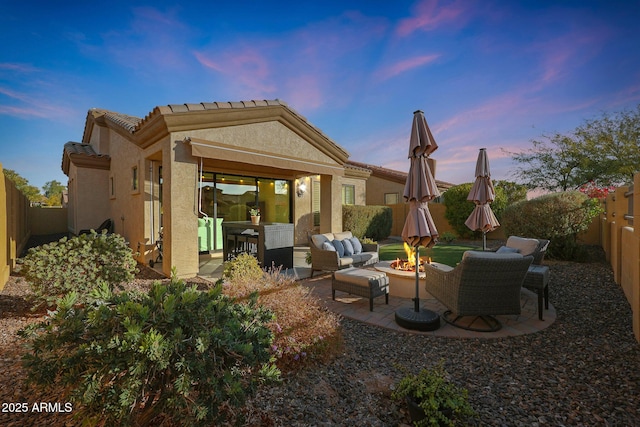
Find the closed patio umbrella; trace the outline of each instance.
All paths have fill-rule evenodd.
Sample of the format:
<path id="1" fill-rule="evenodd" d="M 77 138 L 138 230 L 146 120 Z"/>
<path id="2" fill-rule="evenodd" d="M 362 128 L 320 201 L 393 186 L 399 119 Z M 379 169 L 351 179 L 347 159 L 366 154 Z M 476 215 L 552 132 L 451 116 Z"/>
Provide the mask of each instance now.
<path id="1" fill-rule="evenodd" d="M 438 232 L 431 216 L 428 206 L 428 202 L 440 194 L 427 159 L 438 147 L 428 126 L 423 111 L 415 111 L 414 115 L 410 138 L 410 144 L 409 151 L 410 167 L 405 185 L 403 197 L 411 204 L 402 232 L 402 239 L 409 245 L 415 248 L 415 257 L 416 293 L 413 310 L 401 307 L 396 313 L 396 322 L 407 329 L 431 330 L 439 326 L 439 318 L 437 314 L 429 310 L 421 310 L 419 306 L 419 246 L 430 247 L 437 242 Z"/>
<path id="2" fill-rule="evenodd" d="M 481 231 L 483 235 L 483 250 L 486 250 L 486 233 L 492 231 L 500 225 L 489 204 L 495 199 L 495 190 L 492 183 L 490 175 L 490 170 L 488 157 L 486 152 L 486 148 L 481 148 L 477 159 L 475 175 L 476 179 L 466 199 L 475 203 L 474 209 L 464 224 L 473 231 Z"/>

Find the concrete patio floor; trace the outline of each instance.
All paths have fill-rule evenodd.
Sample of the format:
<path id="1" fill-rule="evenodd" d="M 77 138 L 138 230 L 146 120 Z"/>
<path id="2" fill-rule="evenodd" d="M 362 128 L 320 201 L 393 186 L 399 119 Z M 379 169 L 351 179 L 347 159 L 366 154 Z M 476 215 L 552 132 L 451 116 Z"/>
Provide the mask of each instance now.
<path id="1" fill-rule="evenodd" d="M 420 300 L 420 308 L 431 310 L 441 315 L 440 327 L 434 331 L 423 332 L 406 329 L 396 324 L 395 319 L 395 311 L 402 307 L 414 307 L 414 302 L 410 299 L 390 296 L 388 306 L 382 297 L 374 299 L 374 311 L 370 312 L 368 299 L 348 294 L 340 291 L 336 292 L 336 301 L 332 300 L 331 283 L 331 274 L 315 272 L 314 278 L 310 278 L 311 270 L 304 260 L 309 247 L 300 246 L 294 249 L 294 268 L 282 271 L 297 278 L 302 285 L 310 288 L 312 294 L 316 297 L 331 311 L 345 317 L 399 332 L 457 338 L 496 338 L 528 334 L 540 331 L 551 325 L 556 320 L 556 311 L 550 301 L 549 310 L 544 310 L 543 316 L 544 320 L 539 321 L 537 311 L 537 295 L 526 289 L 521 290 L 521 302 L 522 306 L 521 315 L 495 316 L 502 324 L 502 328 L 495 332 L 479 332 L 469 331 L 449 325 L 441 318 L 446 308 L 436 300 L 432 298 Z M 200 269 L 199 276 L 206 279 L 215 280 L 223 276 L 222 253 L 200 255 Z M 553 286 L 552 280 L 549 286 Z"/>

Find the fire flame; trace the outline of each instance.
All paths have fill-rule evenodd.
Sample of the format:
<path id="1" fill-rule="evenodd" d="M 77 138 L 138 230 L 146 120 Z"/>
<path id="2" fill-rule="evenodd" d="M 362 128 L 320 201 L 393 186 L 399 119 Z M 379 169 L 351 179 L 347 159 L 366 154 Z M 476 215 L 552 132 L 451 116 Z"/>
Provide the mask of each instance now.
<path id="1" fill-rule="evenodd" d="M 404 245 L 404 249 L 407 256 L 407 260 L 402 260 L 398 258 L 391 264 L 392 268 L 397 270 L 408 271 L 415 271 L 415 267 L 416 252 L 417 248 L 412 247 L 405 242 Z M 419 267 L 420 271 L 424 271 L 423 268 L 423 260 L 419 259 Z M 427 263 L 431 264 L 431 259 L 429 256 L 426 260 Z"/>

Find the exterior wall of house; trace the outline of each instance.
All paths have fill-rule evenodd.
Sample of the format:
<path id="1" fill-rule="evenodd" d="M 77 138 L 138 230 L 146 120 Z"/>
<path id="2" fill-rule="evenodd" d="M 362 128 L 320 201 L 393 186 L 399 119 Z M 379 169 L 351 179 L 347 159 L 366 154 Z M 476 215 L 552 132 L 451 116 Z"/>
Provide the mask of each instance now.
<path id="1" fill-rule="evenodd" d="M 302 159 L 309 161 L 335 164 L 334 160 L 319 150 L 314 150 L 306 140 L 279 122 L 271 121 L 239 125 L 233 126 L 194 130 L 183 133 L 184 137 L 189 136 L 203 139 L 237 147 L 242 150 L 248 148 L 274 154 Z M 237 160 L 231 156 L 227 160 L 232 161 Z M 179 139 L 181 134 L 177 134 Z"/>
<path id="2" fill-rule="evenodd" d="M 104 170 L 76 167 L 72 162 L 69 169 L 69 180 L 68 184 L 70 199 L 68 218 L 69 231 L 74 234 L 78 234 L 80 230 L 87 229 L 93 229 L 97 227 L 106 219 L 110 217 L 108 185 L 109 187 L 109 171 Z"/>
<path id="3" fill-rule="evenodd" d="M 293 212 L 294 210 L 294 237 L 296 245 L 306 245 L 308 241 L 308 234 L 316 231 L 313 223 L 312 202 L 312 179 L 310 175 L 305 177 L 302 177 L 294 181 L 294 187 L 299 183 L 304 183 L 306 187 L 306 192 L 299 196 L 294 194 Z"/>
<path id="4" fill-rule="evenodd" d="M 403 195 L 404 187 L 404 183 L 399 183 L 391 180 L 385 179 L 372 175 L 367 181 L 366 204 L 369 205 L 384 205 L 385 203 L 384 197 L 386 193 L 398 193 L 398 202 L 400 203 L 404 202 Z"/>
<path id="5" fill-rule="evenodd" d="M 367 193 L 367 185 L 365 179 L 361 178 L 356 178 L 345 176 L 342 180 L 342 185 L 350 185 L 354 186 L 355 192 L 355 205 L 366 205 Z"/>

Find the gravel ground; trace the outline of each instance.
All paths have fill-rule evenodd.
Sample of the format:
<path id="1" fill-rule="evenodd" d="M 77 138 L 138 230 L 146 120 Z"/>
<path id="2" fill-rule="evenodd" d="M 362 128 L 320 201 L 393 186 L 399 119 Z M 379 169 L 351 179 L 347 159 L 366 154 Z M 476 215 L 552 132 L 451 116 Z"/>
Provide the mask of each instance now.
<path id="1" fill-rule="evenodd" d="M 467 424 L 475 426 L 640 426 L 640 347 L 631 330 L 631 310 L 619 286 L 614 283 L 610 267 L 604 262 L 576 263 L 548 262 L 551 269 L 550 299 L 557 311 L 557 320 L 548 328 L 535 334 L 501 339 L 474 339 L 466 340 L 398 333 L 343 318 L 344 345 L 343 354 L 327 365 L 312 367 L 285 377 L 282 385 L 262 388 L 247 406 L 249 423 L 253 425 L 280 426 L 394 426 L 409 424 L 405 407 L 390 400 L 391 389 L 401 376 L 395 364 L 405 365 L 415 371 L 443 359 L 452 380 L 468 389 L 471 403 L 479 416 Z M 36 413 L 32 409 L 34 403 L 59 401 L 56 395 L 45 395 L 22 385 L 24 374 L 19 364 L 20 348 L 14 331 L 35 319 L 24 299 L 26 287 L 20 277 L 12 276 L 0 298 L 0 403 L 26 402 L 31 406 L 28 413 L 0 413 L 0 426 L 56 426 L 75 425 L 66 413 Z M 593 248 L 593 259 L 605 259 L 601 249 Z"/>

